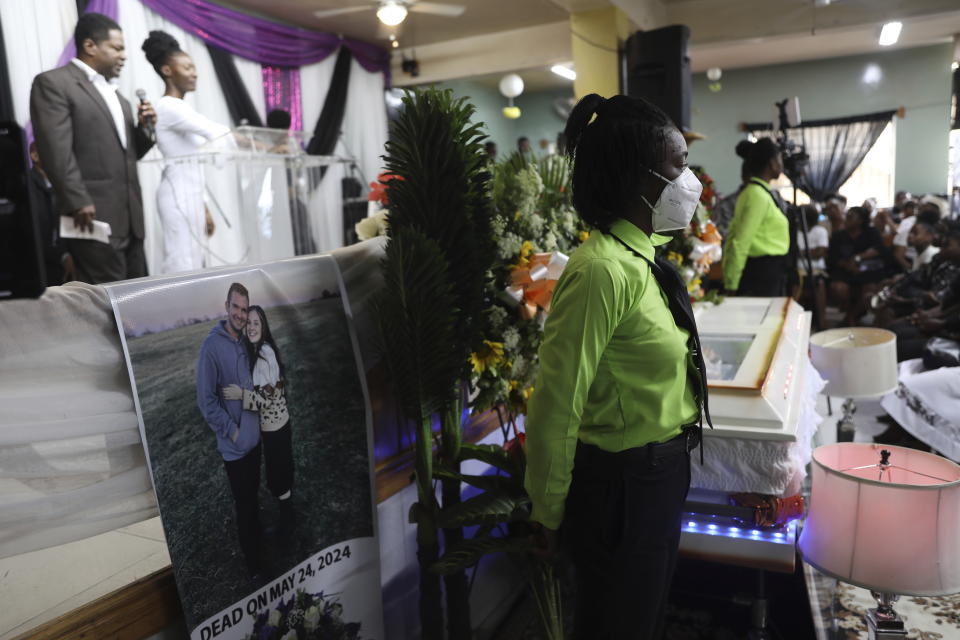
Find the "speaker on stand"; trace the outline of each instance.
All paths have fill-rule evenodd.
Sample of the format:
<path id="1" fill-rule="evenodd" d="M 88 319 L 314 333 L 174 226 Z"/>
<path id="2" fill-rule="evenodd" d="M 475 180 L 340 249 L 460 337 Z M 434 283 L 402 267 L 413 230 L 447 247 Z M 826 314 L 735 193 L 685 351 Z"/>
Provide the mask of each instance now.
<path id="1" fill-rule="evenodd" d="M 0 300 L 23 297 L 39 297 L 45 291 L 46 273 L 38 221 L 33 212 L 28 185 L 28 160 L 25 132 L 15 121 L 0 122 Z"/>
<path id="2" fill-rule="evenodd" d="M 691 76 L 690 71 L 690 62 L 687 52 L 690 29 L 684 25 L 673 25 L 648 31 L 635 32 L 625 43 L 621 68 L 621 90 L 628 96 L 645 98 L 661 108 L 674 122 L 681 131 L 690 131 Z"/>

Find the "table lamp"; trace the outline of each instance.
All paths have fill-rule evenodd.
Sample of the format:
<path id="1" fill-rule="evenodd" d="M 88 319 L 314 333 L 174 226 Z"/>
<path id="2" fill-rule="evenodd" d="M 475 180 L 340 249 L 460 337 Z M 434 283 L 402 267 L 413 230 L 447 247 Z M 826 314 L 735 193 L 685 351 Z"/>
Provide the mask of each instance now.
<path id="1" fill-rule="evenodd" d="M 940 456 L 902 447 L 860 443 L 838 443 L 820 447 L 813 452 L 812 490 L 809 509 L 799 543 L 804 560 L 822 572 L 845 582 L 871 590 L 879 606 L 867 612 L 869 638 L 879 640 L 901 639 L 907 637 L 903 622 L 892 608 L 899 595 L 935 596 L 960 592 L 960 466 Z"/>
<path id="2" fill-rule="evenodd" d="M 843 407 L 843 414 L 837 425 L 839 430 L 853 430 L 852 417 L 856 410 L 854 399 L 879 397 L 896 390 L 898 382 L 898 373 L 896 351 L 896 334 L 883 329 L 862 327 L 829 329 L 810 336 L 810 354 L 812 364 L 828 383 L 822 392 L 829 396 L 846 398 Z"/>

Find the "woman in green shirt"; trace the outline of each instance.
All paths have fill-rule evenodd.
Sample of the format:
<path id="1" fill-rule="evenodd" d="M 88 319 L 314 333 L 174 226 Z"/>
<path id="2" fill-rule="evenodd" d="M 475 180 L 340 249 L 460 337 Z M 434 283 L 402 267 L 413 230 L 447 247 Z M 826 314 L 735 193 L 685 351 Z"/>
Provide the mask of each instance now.
<path id="1" fill-rule="evenodd" d="M 729 295 L 772 297 L 784 295 L 785 274 L 789 266 L 786 257 L 790 247 L 789 223 L 770 189 L 769 182 L 778 179 L 783 170 L 781 155 L 775 142 L 766 137 L 754 142 L 743 140 L 736 146 L 736 153 L 743 158 L 743 173 L 751 177 L 737 199 L 735 211 L 723 249 L 722 263 L 725 289 Z"/>
<path id="2" fill-rule="evenodd" d="M 699 444 L 698 424 L 706 394 L 704 370 L 686 288 L 668 262 L 655 259 L 653 247 L 669 240 L 654 232 L 687 228 L 703 188 L 687 166 L 687 147 L 681 134 L 662 111 L 645 100 L 618 95 L 606 100 L 593 93 L 576 104 L 566 125 L 567 153 L 573 156 L 573 202 L 580 216 L 595 229 L 571 257 L 556 287 L 539 354 L 541 368 L 527 414 L 527 468 L 525 484 L 533 505 L 531 518 L 542 525 L 540 542 L 548 555 L 561 544 L 569 551 L 577 571 L 576 638 L 654 638 L 658 635 L 678 549 L 681 515 L 690 482 L 689 451 Z"/>

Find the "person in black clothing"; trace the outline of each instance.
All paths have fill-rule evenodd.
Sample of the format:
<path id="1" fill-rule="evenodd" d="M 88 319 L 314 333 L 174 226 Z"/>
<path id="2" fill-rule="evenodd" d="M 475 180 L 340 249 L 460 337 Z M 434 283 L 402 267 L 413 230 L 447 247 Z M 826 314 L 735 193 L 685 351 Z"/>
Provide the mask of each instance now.
<path id="1" fill-rule="evenodd" d="M 830 278 L 830 298 L 845 313 L 844 326 L 853 326 L 866 311 L 866 301 L 879 289 L 878 284 L 887 274 L 888 251 L 878 230 L 870 224 L 870 212 L 862 207 L 852 207 L 846 212 L 845 227 L 831 236 L 827 258 L 827 265 Z"/>
<path id="2" fill-rule="evenodd" d="M 46 272 L 46 284 L 51 285 L 59 285 L 74 279 L 76 275 L 72 256 L 66 249 L 59 236 L 59 216 L 56 211 L 53 187 L 44 170 L 35 142 L 30 143 L 29 152 L 32 165 L 29 175 L 28 185 L 33 213 L 37 218 L 39 232 L 43 249 Z"/>
<path id="3" fill-rule="evenodd" d="M 934 303 L 931 307 L 919 309 L 910 315 L 894 322 L 887 327 L 897 335 L 897 352 L 898 362 L 921 357 L 927 340 L 935 336 L 952 337 L 960 333 L 960 227 L 954 225 L 947 230 L 939 253 L 929 265 L 925 265 L 917 274 L 925 275 L 929 288 L 930 301 Z"/>

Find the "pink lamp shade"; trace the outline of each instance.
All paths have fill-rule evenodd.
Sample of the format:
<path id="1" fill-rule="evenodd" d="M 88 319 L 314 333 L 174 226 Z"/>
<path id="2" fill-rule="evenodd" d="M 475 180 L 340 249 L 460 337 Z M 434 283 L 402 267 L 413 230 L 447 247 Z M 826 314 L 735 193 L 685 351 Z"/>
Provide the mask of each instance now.
<path id="1" fill-rule="evenodd" d="M 858 443 L 839 443 L 820 447 L 813 452 L 812 491 L 809 510 L 799 543 L 804 560 L 825 573 L 852 584 L 880 592 L 910 595 L 942 595 L 960 592 L 960 466 L 942 457 L 903 447 Z M 881 458 L 881 450 L 890 451 L 889 466 L 882 474 L 877 464 Z"/>

